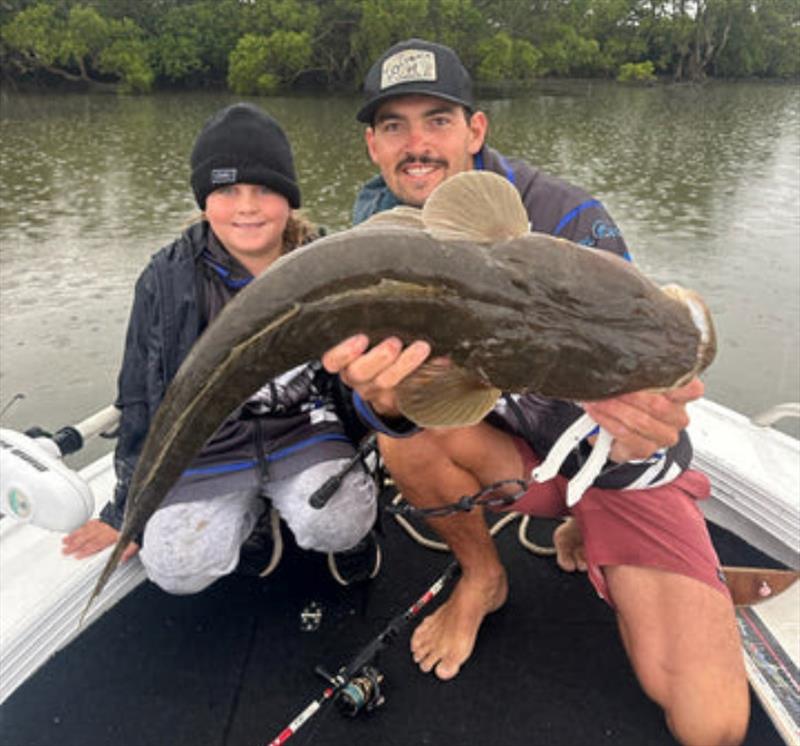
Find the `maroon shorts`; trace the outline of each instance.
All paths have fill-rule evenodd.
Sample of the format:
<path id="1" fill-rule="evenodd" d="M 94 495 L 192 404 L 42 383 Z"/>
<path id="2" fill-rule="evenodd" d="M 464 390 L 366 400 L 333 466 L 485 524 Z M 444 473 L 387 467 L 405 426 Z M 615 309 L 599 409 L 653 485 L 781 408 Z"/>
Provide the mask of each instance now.
<path id="1" fill-rule="evenodd" d="M 613 606 L 601 568 L 608 565 L 626 565 L 651 567 L 697 579 L 727 594 L 727 587 L 722 579 L 719 561 L 709 535 L 704 517 L 695 501 L 709 497 L 710 485 L 706 476 L 698 471 L 687 470 L 671 483 L 650 489 L 630 490 L 612 490 L 589 488 L 578 503 L 571 510 L 566 507 L 566 491 L 568 480 L 560 475 L 542 484 L 533 484 L 523 496 L 508 509 L 540 517 L 563 517 L 571 514 L 577 521 L 583 536 L 589 577 L 599 595 Z M 522 457 L 526 475 L 542 461 L 524 440 L 515 436 L 516 445 Z"/>

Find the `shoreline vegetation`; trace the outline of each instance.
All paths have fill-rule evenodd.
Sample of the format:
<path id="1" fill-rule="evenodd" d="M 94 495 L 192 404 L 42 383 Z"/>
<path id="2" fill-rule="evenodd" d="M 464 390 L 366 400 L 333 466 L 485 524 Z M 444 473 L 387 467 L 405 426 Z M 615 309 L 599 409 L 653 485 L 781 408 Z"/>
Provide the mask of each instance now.
<path id="1" fill-rule="evenodd" d="M 164 90 L 224 89 L 240 95 L 266 95 L 318 90 L 355 92 L 371 62 L 393 42 L 418 35 L 456 48 L 479 87 L 523 90 L 535 80 L 565 78 L 608 79 L 637 84 L 754 78 L 800 80 L 800 4 L 793 0 L 581 0 L 554 3 L 549 0 L 173 0 L 6 0 L 0 4 L 0 79 L 5 90 L 51 89 L 86 92 L 141 93 Z"/>

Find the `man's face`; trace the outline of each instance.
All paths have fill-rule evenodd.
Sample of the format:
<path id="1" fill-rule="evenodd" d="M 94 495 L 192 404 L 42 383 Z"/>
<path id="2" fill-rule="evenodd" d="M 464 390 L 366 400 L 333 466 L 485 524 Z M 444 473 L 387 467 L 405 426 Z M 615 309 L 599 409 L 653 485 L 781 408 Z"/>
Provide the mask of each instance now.
<path id="1" fill-rule="evenodd" d="M 372 127 L 368 127 L 365 134 L 369 155 L 380 171 L 391 191 L 405 204 L 420 207 L 435 188 L 447 178 L 460 172 L 473 169 L 472 157 L 482 148 L 487 128 L 487 121 L 483 112 L 475 112 L 468 122 L 464 109 L 459 105 L 435 97 L 420 95 L 409 95 L 390 99 L 378 108 Z"/>

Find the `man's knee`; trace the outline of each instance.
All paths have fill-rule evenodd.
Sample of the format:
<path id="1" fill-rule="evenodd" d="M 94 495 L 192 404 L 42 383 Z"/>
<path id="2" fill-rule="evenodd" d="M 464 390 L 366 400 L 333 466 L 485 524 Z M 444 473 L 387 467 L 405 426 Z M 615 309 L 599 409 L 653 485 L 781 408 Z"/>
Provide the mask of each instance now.
<path id="1" fill-rule="evenodd" d="M 397 471 L 427 471 L 431 469 L 440 468 L 443 462 L 450 459 L 447 446 L 449 436 L 446 430 L 424 430 L 411 437 L 405 438 L 393 438 L 379 434 L 378 441 L 380 451 L 387 468 L 393 473 Z"/>
<path id="2" fill-rule="evenodd" d="M 483 422 L 475 426 L 462 428 L 448 428 L 424 430 L 409 438 L 398 439 L 380 436 L 378 442 L 386 467 L 397 481 L 406 485 L 421 485 L 428 489 L 435 488 L 439 481 L 460 474 L 470 475 L 482 483 L 488 483 L 499 479 L 518 478 L 522 472 L 522 461 L 513 439 L 510 435 Z"/>
<path id="3" fill-rule="evenodd" d="M 665 715 L 670 730 L 679 742 L 688 746 L 737 746 L 743 742 L 746 737 L 750 714 L 749 692 L 745 676 L 744 680 L 738 679 L 731 680 L 724 688 L 718 688 L 708 696 L 697 696 L 697 689 L 690 684 L 685 687 L 685 691 L 677 692 L 665 708 Z M 713 706 L 703 706 L 708 702 L 713 702 Z M 693 698 L 697 701 L 687 701 Z"/>

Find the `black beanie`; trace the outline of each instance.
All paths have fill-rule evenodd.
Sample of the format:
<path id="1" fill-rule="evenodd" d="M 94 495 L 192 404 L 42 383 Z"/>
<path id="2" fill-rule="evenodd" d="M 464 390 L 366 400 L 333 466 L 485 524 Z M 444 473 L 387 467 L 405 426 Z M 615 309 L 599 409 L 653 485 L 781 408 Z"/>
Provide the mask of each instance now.
<path id="1" fill-rule="evenodd" d="M 256 106 L 242 103 L 229 106 L 213 115 L 206 123 L 197 138 L 191 154 L 191 184 L 199 207 L 204 210 L 207 196 L 216 189 L 229 184 L 244 183 L 263 185 L 286 197 L 292 208 L 299 208 L 301 201 L 290 144 L 279 124 Z"/>

